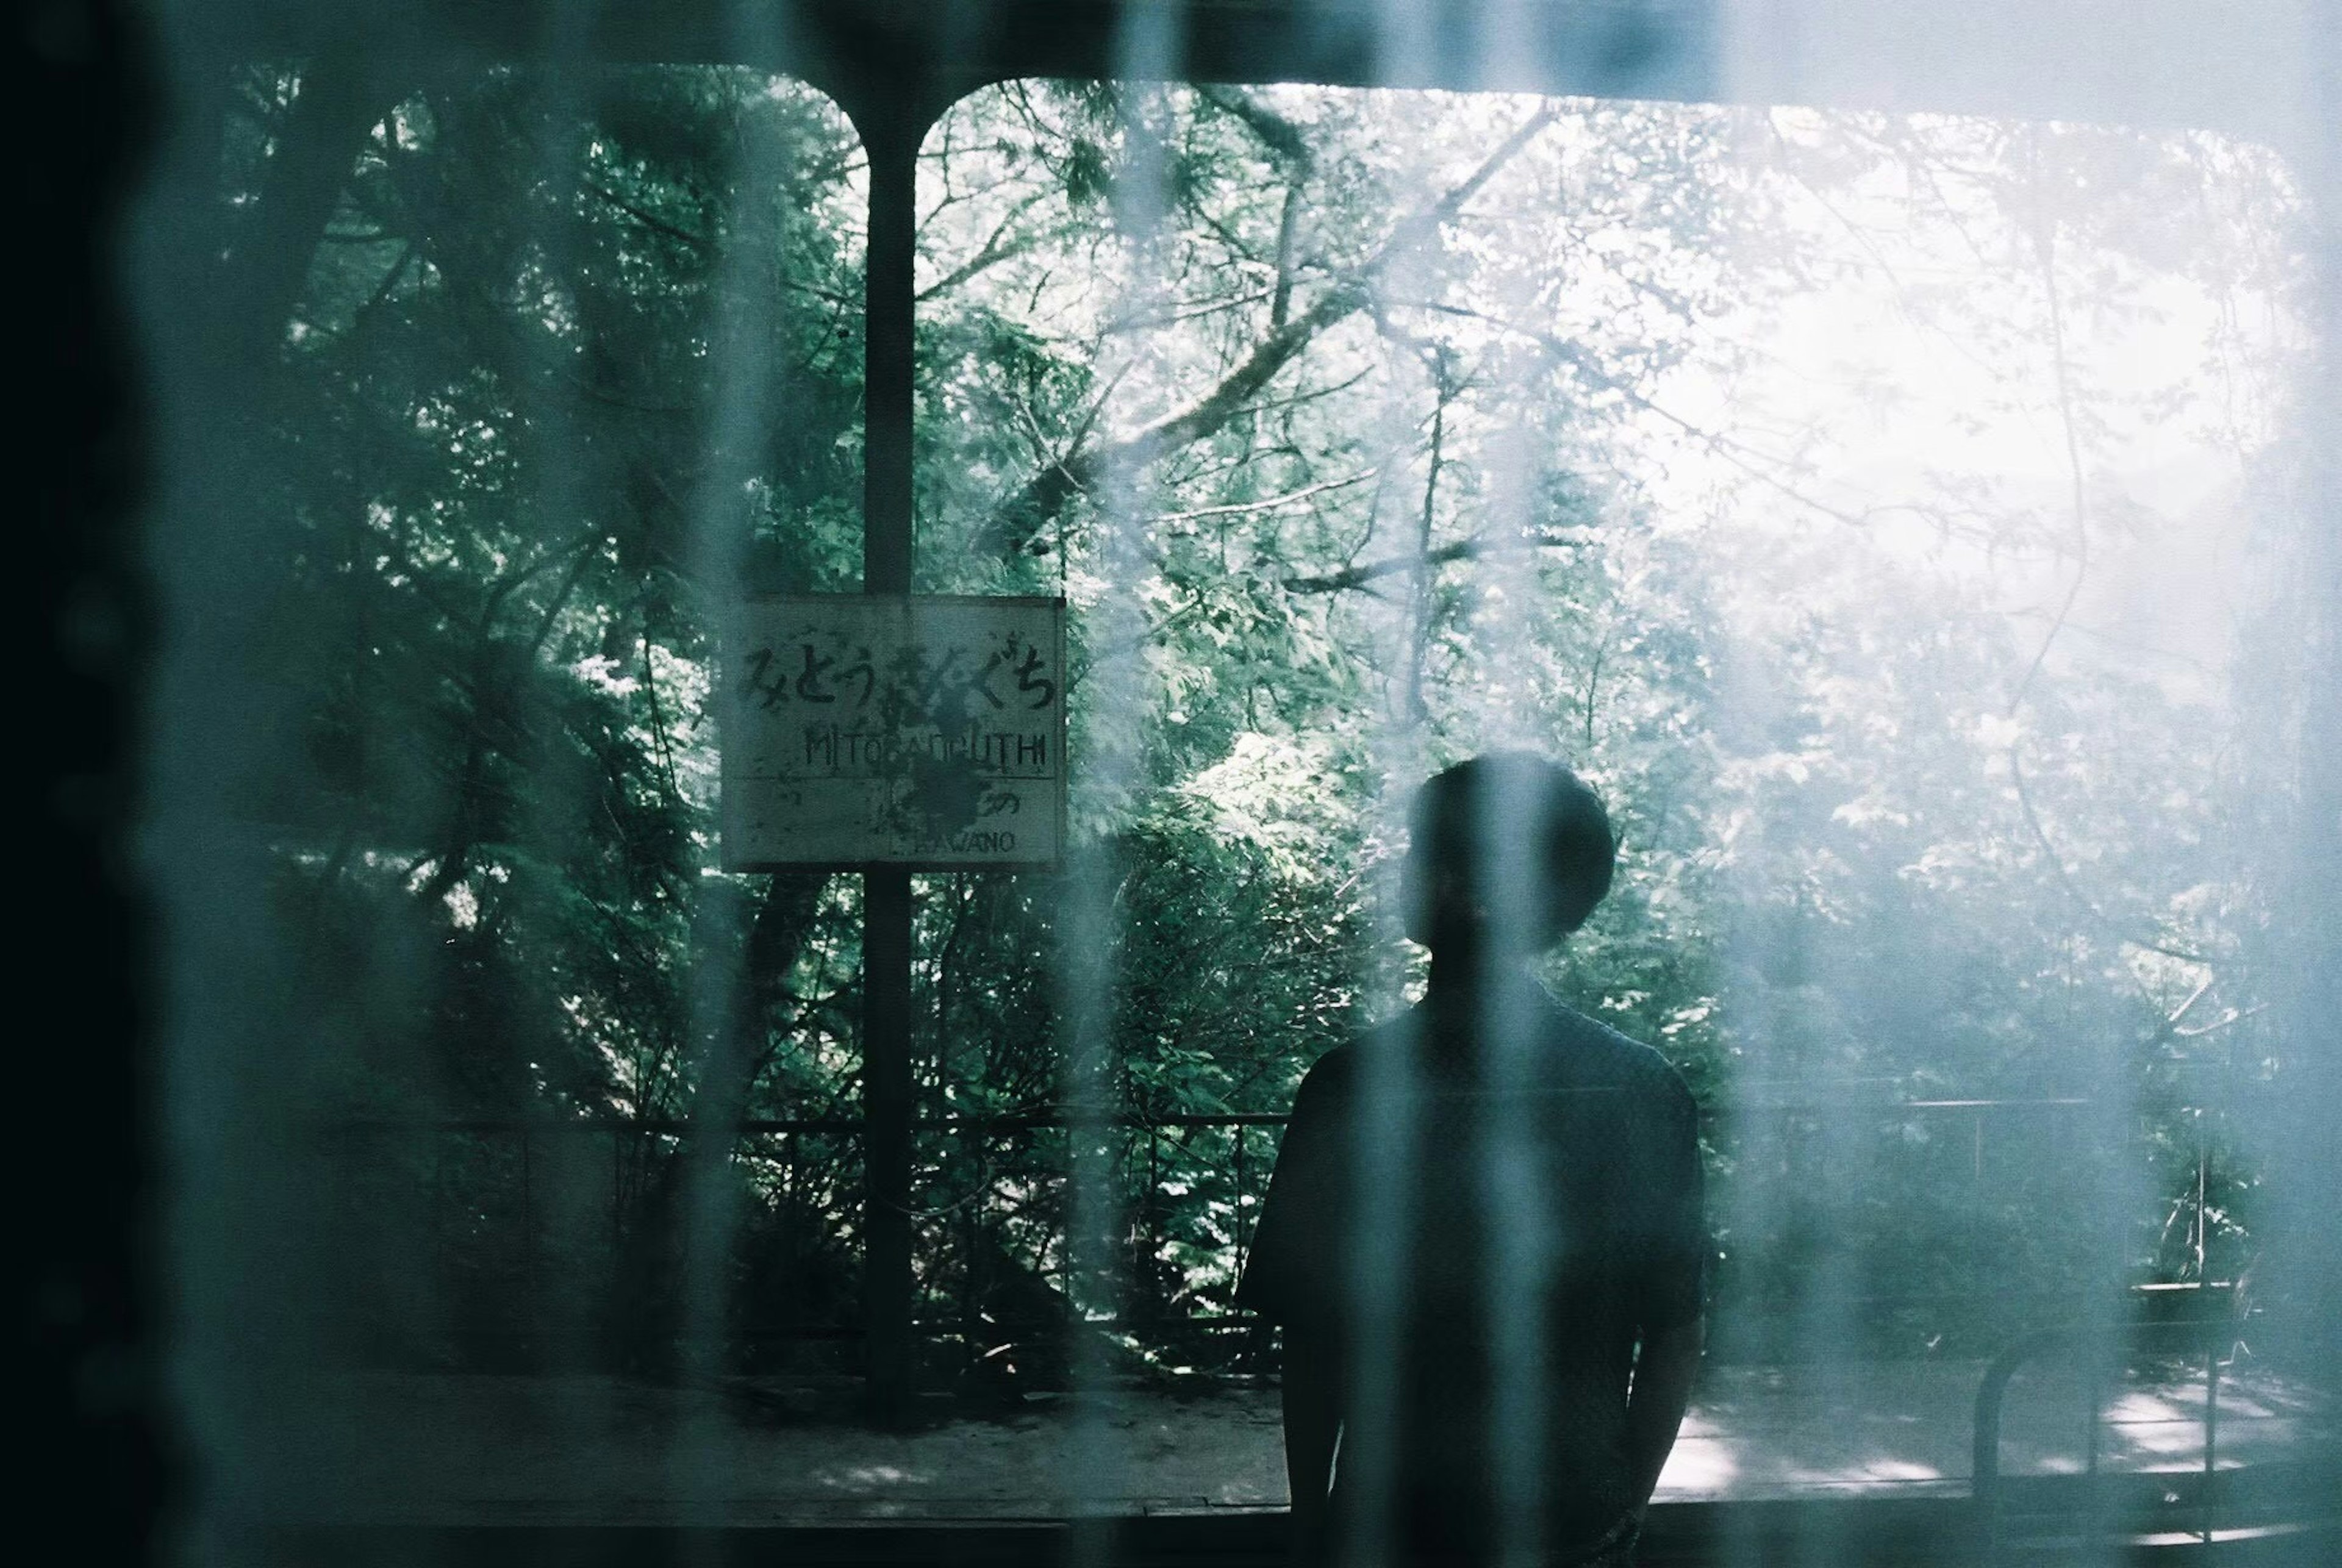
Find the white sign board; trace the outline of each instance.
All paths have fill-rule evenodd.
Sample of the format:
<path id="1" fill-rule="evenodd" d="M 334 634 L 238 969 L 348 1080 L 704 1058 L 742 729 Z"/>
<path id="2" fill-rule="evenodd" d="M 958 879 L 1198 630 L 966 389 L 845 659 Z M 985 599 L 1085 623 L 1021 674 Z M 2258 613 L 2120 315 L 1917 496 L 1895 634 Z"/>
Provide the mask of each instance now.
<path id="1" fill-rule="evenodd" d="M 721 825 L 724 864 L 733 870 L 902 864 L 938 869 L 1053 864 L 1060 852 L 1066 807 L 1064 601 L 1053 598 L 830 596 L 748 599 L 737 610 L 723 634 L 716 694 L 721 730 Z"/>

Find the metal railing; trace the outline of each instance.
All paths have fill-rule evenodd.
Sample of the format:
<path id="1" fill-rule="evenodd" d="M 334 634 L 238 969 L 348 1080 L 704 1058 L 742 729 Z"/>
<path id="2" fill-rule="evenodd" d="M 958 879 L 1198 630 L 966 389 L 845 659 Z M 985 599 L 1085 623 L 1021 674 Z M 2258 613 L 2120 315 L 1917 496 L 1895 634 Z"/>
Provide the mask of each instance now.
<path id="1" fill-rule="evenodd" d="M 1101 1162 L 1124 1196 L 1118 1268 L 1138 1289 L 1117 1327 L 1161 1337 L 1246 1330 L 1254 1320 L 1229 1306 L 1286 1116 L 1277 1113 L 1078 1115 L 1044 1111 L 924 1118 L 914 1124 L 915 1147 L 947 1139 L 976 1169 L 969 1187 L 913 1214 L 924 1269 L 921 1333 L 973 1349 L 984 1333 L 977 1258 L 986 1225 L 1036 1278 L 1064 1277 L 1063 1218 L 1042 1198 L 1070 1178 L 1036 1148 L 1042 1140 L 1093 1135 L 1120 1142 Z M 1887 1293 L 1851 1280 L 1817 1291 L 1789 1269 L 1786 1292 L 1744 1270 L 1720 1304 L 1741 1319 L 1935 1313 L 1963 1303 L 2036 1309 L 2032 1323 L 2070 1314 L 2078 1293 L 2057 1282 L 2031 1290 L 1997 1269 L 2006 1221 L 2040 1201 L 2046 1148 L 2069 1155 L 2104 1132 L 2096 1102 L 2077 1097 L 1840 1099 L 1736 1104 L 1725 1126 L 1739 1168 L 1735 1191 L 1710 1194 L 1717 1213 L 1828 1229 L 1816 1194 L 1842 1190 L 1867 1196 L 1893 1183 L 1925 1198 L 1925 1215 L 1886 1210 L 1869 1216 L 1877 1247 L 1926 1243 L 1963 1264 L 1939 1289 Z M 450 1324 L 452 1335 L 525 1335 L 540 1314 L 550 1215 L 560 1210 L 571 1249 L 623 1251 L 661 1171 L 673 1169 L 695 1126 L 680 1119 L 461 1117 L 423 1121 L 348 1119 L 335 1124 L 325 1146 L 340 1179 L 403 1142 L 407 1166 L 429 1193 L 428 1249 L 444 1271 L 465 1250 L 475 1269 L 502 1269 L 510 1310 L 500 1326 Z M 858 1117 L 746 1118 L 732 1129 L 731 1162 L 755 1174 L 766 1199 L 851 1233 L 861 1203 Z M 861 1329 L 847 1313 L 740 1322 L 729 1332 L 748 1340 L 856 1340 Z M 599 1237 L 582 1237 L 580 1188 L 597 1177 L 609 1183 Z M 2197 1138 L 2193 1223 L 2201 1263 L 2206 1141 Z M 1739 1251 L 1761 1253 L 1773 1239 L 1745 1225 Z M 1832 1233 L 1840 1251 L 1867 1244 L 1858 1230 Z M 582 1162 L 565 1151 L 599 1140 L 602 1155 Z M 2069 1157 L 2049 1173 L 2060 1183 L 2073 1178 Z M 365 1203 L 353 1202 L 352 1223 L 368 1223 Z M 2027 1123 L 2038 1137 L 2011 1138 Z"/>
<path id="2" fill-rule="evenodd" d="M 464 1222 L 495 1231 L 525 1293 L 533 1295 L 545 1241 L 547 1148 L 601 1141 L 607 1186 L 600 1229 L 603 1246 L 620 1248 L 657 1167 L 676 1160 L 696 1130 L 691 1121 L 675 1118 L 473 1116 L 423 1119 L 345 1117 L 326 1124 L 318 1147 L 334 1178 L 345 1179 L 372 1154 L 385 1164 L 390 1144 L 405 1144 L 427 1196 L 428 1252 L 444 1267 Z M 1190 1131 L 1226 1134 L 1226 1233 L 1211 1243 L 1239 1272 L 1286 1114 L 1267 1113 L 1082 1116 L 1044 1112 L 932 1117 L 913 1123 L 914 1140 L 937 1138 L 1027 1145 L 1038 1134 L 1091 1132 L 1126 1138 L 1125 1169 L 1142 1135 L 1147 1190 L 1160 1190 L 1165 1139 Z M 802 1195 L 811 1172 L 822 1167 L 833 1176 L 817 1207 L 847 1214 L 864 1201 L 856 1156 L 841 1153 L 865 1134 L 858 1117 L 743 1118 L 732 1126 L 734 1162 L 766 1172 L 770 1194 L 780 1201 Z M 753 1339 L 853 1339 L 862 1332 L 852 1323 L 766 1323 L 735 1331 Z M 915 1209 L 915 1223 L 984 1212 L 984 1200 L 1018 1173 L 994 1168 L 981 1189 L 930 1209 Z M 1155 1255 L 1169 1242 L 1159 1206 L 1131 1203 L 1146 1223 L 1127 1237 L 1132 1249 Z M 1185 1322 L 1202 1328 L 1251 1323 L 1248 1314 L 1186 1314 Z M 928 1316 L 921 1327 L 946 1337 L 961 1331 L 952 1319 Z M 345 1200 L 344 1210 L 363 1225 L 365 1204 Z M 1061 1172 L 1034 1174 L 1062 1182 Z"/>
<path id="3" fill-rule="evenodd" d="M 2091 1561 L 2105 1548 L 2196 1547 L 2207 1558 L 2217 1544 L 2277 1542 L 2334 1533 L 2342 1523 L 2328 1474 L 2290 1475 L 2282 1463 L 2258 1467 L 2280 1473 L 2275 1483 L 2247 1495 L 2228 1484 L 2237 1474 L 2220 1469 L 2222 1357 L 2237 1349 L 2248 1321 L 2237 1288 L 2227 1281 L 2135 1286 L 2135 1298 L 2179 1294 L 2191 1309 L 2187 1316 L 2167 1319 L 2152 1311 L 2135 1312 L 2131 1321 L 2067 1324 L 2023 1335 L 1987 1364 L 1977 1388 L 1973 1413 L 1971 1486 L 1977 1558 L 1987 1568 L 2002 1562 L 2016 1546 Z M 2182 1357 L 2200 1371 L 2204 1396 L 2200 1465 L 2190 1474 L 2154 1472 L 2116 1494 L 2105 1468 L 2101 1432 L 2108 1419 L 2107 1393 L 2123 1361 L 2138 1353 Z M 2052 1358 L 2079 1363 L 2085 1455 L 2079 1476 L 2046 1478 L 2046 1493 L 2021 1513 L 2013 1508 L 2002 1463 L 2004 1414 L 2009 1386 L 2020 1370 Z M 2026 1526 L 2022 1535 L 2009 1530 L 2012 1517 Z"/>

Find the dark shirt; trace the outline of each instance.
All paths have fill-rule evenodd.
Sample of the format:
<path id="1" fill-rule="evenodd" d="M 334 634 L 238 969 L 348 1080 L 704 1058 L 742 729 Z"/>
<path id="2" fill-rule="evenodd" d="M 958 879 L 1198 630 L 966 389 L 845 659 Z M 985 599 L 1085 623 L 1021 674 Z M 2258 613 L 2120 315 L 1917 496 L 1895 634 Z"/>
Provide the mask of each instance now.
<path id="1" fill-rule="evenodd" d="M 1509 1465 L 1534 1488 L 1533 1532 L 1550 1560 L 1566 1561 L 1616 1533 L 1636 1501 L 1624 1424 L 1636 1345 L 1646 1333 L 1687 1323 L 1703 1313 L 1706 1243 L 1695 1105 L 1682 1078 L 1656 1052 L 1564 1006 L 1525 978 L 1477 1003 L 1428 1002 L 1319 1059 L 1301 1085 L 1236 1301 L 1287 1327 L 1326 1336 L 1342 1367 L 1343 1432 L 1331 1506 L 1337 1526 L 1378 1504 L 1414 1557 L 1487 1558 Z M 1358 1430 L 1361 1408 L 1387 1412 L 1387 1434 Z"/>

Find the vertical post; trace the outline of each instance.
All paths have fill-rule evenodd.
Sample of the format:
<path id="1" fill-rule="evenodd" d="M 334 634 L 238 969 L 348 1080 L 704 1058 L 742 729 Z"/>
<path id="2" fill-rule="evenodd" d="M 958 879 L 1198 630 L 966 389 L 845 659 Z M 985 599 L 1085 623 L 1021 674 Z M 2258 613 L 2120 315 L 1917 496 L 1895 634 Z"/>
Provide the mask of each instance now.
<path id="1" fill-rule="evenodd" d="M 2205 1210 L 2207 1178 L 2207 1149 L 2202 1108 L 2197 1105 L 2190 1113 L 2195 1134 L 2195 1167 L 2192 1218 L 2188 1237 L 2189 1259 L 2200 1303 L 2207 1283 Z"/>
<path id="2" fill-rule="evenodd" d="M 1148 1141 L 1147 1182 L 1146 1192 L 1146 1253 L 1141 1278 L 1146 1293 L 1145 1298 L 1151 1319 L 1157 1317 L 1164 1300 L 1160 1267 L 1164 1248 L 1162 1191 L 1160 1164 L 1162 1127 L 1150 1122 L 1146 1129 Z"/>
<path id="3" fill-rule="evenodd" d="M 1981 1296 L 1990 1293 L 1987 1278 L 1986 1215 L 1984 1185 L 1986 1120 L 1991 1107 L 1980 1104 L 1973 1111 L 1969 1211 L 1969 1273 L 1971 1292 Z"/>
<path id="4" fill-rule="evenodd" d="M 533 1336 L 540 1330 L 539 1291 L 534 1219 L 531 1130 L 525 1124 L 520 1130 L 521 1182 L 520 1237 L 524 1279 L 524 1327 Z"/>
<path id="5" fill-rule="evenodd" d="M 1248 1261 L 1248 1243 L 1251 1234 L 1245 1208 L 1246 1183 L 1246 1125 L 1239 1121 L 1235 1126 L 1233 1170 L 1234 1197 L 1231 1216 L 1231 1233 L 1236 1245 L 1237 1273 L 1240 1276 Z"/>
<path id="6" fill-rule="evenodd" d="M 2213 1546 L 2218 1485 L 2217 1460 L 2220 1343 L 2218 1323 L 2206 1323 L 2206 1403 L 2204 1431 L 2201 1511 L 2199 1518 L 2202 1543 L 2208 1556 Z"/>
<path id="7" fill-rule="evenodd" d="M 904 1425 L 912 1407 L 911 1063 L 912 895 L 909 872 L 901 866 L 872 865 L 864 872 L 865 1327 L 872 1414 L 884 1425 Z M 922 127 L 899 101 L 889 105 L 883 95 L 876 111 L 857 116 L 869 171 L 866 291 L 864 592 L 869 595 L 907 596 L 912 585 L 914 270 L 916 226 L 916 156 Z"/>
<path id="8" fill-rule="evenodd" d="M 961 1338 L 959 1367 L 962 1375 L 974 1372 L 980 1353 L 981 1310 L 977 1291 L 978 1282 L 977 1251 L 981 1242 L 976 1203 L 968 1203 L 961 1210 Z M 976 1164 L 979 1170 L 988 1170 L 989 1144 L 979 1130 L 975 1136 Z"/>
<path id="9" fill-rule="evenodd" d="M 866 1341 L 873 1414 L 884 1424 L 901 1424 L 909 1417 L 912 1395 L 911 1131 L 910 1009 L 911 894 L 909 873 L 896 866 L 874 866 L 865 873 L 864 1135 L 866 1166 L 865 1267 Z"/>
<path id="10" fill-rule="evenodd" d="M 856 116 L 869 170 L 866 284 L 866 379 L 864 590 L 866 594 L 898 596 L 911 593 L 913 570 L 913 411 L 916 210 L 916 156 L 924 126 L 901 105 Z"/>

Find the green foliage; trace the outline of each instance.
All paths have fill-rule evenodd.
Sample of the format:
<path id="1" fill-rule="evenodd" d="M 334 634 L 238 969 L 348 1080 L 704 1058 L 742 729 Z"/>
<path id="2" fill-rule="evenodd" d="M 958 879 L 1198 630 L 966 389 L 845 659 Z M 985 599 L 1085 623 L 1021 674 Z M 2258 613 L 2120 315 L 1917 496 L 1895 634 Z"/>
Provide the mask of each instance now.
<path id="1" fill-rule="evenodd" d="M 1061 875 L 926 877 L 916 916 L 922 1115 L 918 1220 L 924 1301 L 973 1366 L 1045 1376 L 1072 1307 L 1116 1303 L 1129 1351 L 1158 1364 L 1228 1365 L 1237 1340 L 1219 1333 L 1276 1133 L 1189 1122 L 1128 1136 L 971 1122 L 1047 1115 L 1069 1098 L 1072 1019 L 1101 1017 L 1113 1107 L 1148 1119 L 1283 1112 L 1306 1064 L 1421 980 L 1388 914 L 1404 789 L 1439 764 L 1499 744 L 1564 756 L 1606 794 L 1625 846 L 1615 894 L 1546 971 L 1563 995 L 1666 1053 L 1706 1104 L 1727 1299 L 1797 1316 L 1823 1288 L 1893 1301 L 1865 1320 L 1886 1348 L 2007 1328 L 1911 1300 L 2083 1286 L 2107 1248 L 2045 1180 L 2037 1136 L 2129 1149 L 2141 1191 L 2194 1193 L 2197 1093 L 2172 1064 L 2251 1037 L 2258 898 L 2235 836 L 2234 709 L 2220 685 L 2077 648 L 2065 624 L 2011 611 L 2009 587 L 2159 525 L 2111 480 L 2125 441 L 2214 424 L 2249 460 L 2251 383 L 2274 384 L 2278 339 L 2225 339 L 2227 404 L 2121 382 L 2111 345 L 2191 288 L 2283 306 L 2284 182 L 2247 148 L 2123 133 L 1411 95 L 1015 83 L 956 105 L 922 153 L 916 470 L 923 591 L 1065 593 L 1074 607 L 1076 852 Z M 513 1328 L 557 1298 L 569 1337 L 641 1360 L 686 1313 L 688 1151 L 664 1122 L 743 1114 L 826 1124 L 857 1112 L 858 889 L 851 878 L 773 889 L 716 869 L 710 625 L 739 590 L 849 591 L 859 569 L 862 158 L 841 115 L 809 90 L 732 70 L 638 70 L 566 79 L 502 68 L 441 76 L 385 111 L 343 183 L 255 406 L 250 503 L 284 524 L 265 674 L 298 694 L 301 764 L 264 782 L 293 979 L 318 1035 L 315 1104 L 370 1117 L 624 1118 L 634 1132 L 532 1136 L 537 1210 L 516 1209 L 512 1134 L 452 1132 L 357 1162 L 375 1240 L 348 1264 L 371 1291 L 435 1243 L 452 1317 Z M 1957 233 L 1974 275 L 1904 288 L 1901 306 L 1985 366 L 1966 420 L 2047 419 L 2076 454 L 2074 515 L 1949 457 L 1892 505 L 1849 503 L 1813 452 L 1679 410 L 1762 370 L 1763 324 L 1867 255 L 1937 256 Z M 749 1328 L 852 1317 L 860 1216 L 855 1140 L 826 1125 L 751 1138 L 729 1165 L 726 1321 Z M 2252 1159 L 2220 1147 L 2187 1220 L 2129 1200 L 2131 1264 L 2213 1276 L 2248 1251 Z M 1974 1126 L 1896 1102 L 2147 1094 L 2147 1154 L 2097 1127 L 1995 1124 L 2012 1157 L 1985 1180 Z M 277 200 L 298 77 L 255 68 L 235 84 L 222 176 L 231 214 Z M 1085 1275 L 1066 1252 L 1075 1151 L 1111 1167 L 1115 1263 Z"/>

